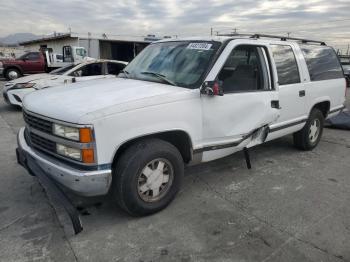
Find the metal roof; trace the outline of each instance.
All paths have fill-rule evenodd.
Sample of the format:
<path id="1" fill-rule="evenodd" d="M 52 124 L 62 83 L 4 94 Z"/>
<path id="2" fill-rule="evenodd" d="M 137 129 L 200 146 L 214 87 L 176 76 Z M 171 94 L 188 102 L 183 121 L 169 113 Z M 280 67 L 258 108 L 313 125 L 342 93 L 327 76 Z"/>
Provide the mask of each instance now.
<path id="1" fill-rule="evenodd" d="M 61 34 L 45 37 L 32 40 L 27 41 L 19 42 L 19 45 L 26 45 L 30 44 L 43 42 L 47 41 L 51 41 L 59 39 L 70 38 L 72 37 L 70 33 L 66 33 L 68 34 Z"/>
<path id="2" fill-rule="evenodd" d="M 88 33 L 84 34 L 76 33 L 70 32 L 72 33 L 68 33 L 52 35 L 32 40 L 20 42 L 19 45 L 25 45 L 45 42 L 68 38 L 91 39 L 103 41 L 112 41 L 131 42 L 150 43 L 158 40 L 163 38 L 157 37 L 153 35 L 142 36 L 120 35 L 116 35 L 103 33 L 99 34 L 93 33 Z"/>

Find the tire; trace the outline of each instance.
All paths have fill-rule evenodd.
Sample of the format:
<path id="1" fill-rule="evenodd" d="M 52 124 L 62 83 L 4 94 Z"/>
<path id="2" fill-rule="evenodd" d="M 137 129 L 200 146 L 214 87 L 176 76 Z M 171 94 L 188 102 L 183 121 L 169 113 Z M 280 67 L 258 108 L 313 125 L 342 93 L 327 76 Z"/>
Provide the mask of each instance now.
<path id="1" fill-rule="evenodd" d="M 323 114 L 319 109 L 315 108 L 314 107 L 311 112 L 309 117 L 303 129 L 293 134 L 294 141 L 294 145 L 299 149 L 307 151 L 307 150 L 311 150 L 315 148 L 319 142 L 321 138 L 323 132 L 324 118 Z"/>
<path id="2" fill-rule="evenodd" d="M 5 75 L 6 79 L 9 80 L 13 80 L 18 78 L 21 77 L 21 73 L 18 69 L 14 68 L 9 68 L 11 69 L 7 69 Z"/>
<path id="3" fill-rule="evenodd" d="M 121 156 L 118 160 L 113 170 L 112 189 L 112 197 L 118 203 L 120 207 L 131 215 L 136 216 L 143 216 L 155 213 L 165 208 L 175 197 L 181 186 L 184 174 L 184 165 L 182 157 L 179 151 L 171 144 L 165 141 L 158 139 L 148 139 L 137 142 L 129 147 Z"/>

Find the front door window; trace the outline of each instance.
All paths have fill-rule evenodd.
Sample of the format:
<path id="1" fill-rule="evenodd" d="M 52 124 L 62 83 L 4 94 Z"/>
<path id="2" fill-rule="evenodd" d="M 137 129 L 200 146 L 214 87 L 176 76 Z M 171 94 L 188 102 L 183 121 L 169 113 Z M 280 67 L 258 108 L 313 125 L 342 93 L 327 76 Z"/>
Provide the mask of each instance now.
<path id="1" fill-rule="evenodd" d="M 233 49 L 220 72 L 218 76 L 218 80 L 222 82 L 224 93 L 229 93 L 251 91 L 256 91 L 269 89 L 268 78 L 268 72 L 266 64 L 264 58 L 264 49 L 260 47 L 248 45 L 242 45 Z"/>

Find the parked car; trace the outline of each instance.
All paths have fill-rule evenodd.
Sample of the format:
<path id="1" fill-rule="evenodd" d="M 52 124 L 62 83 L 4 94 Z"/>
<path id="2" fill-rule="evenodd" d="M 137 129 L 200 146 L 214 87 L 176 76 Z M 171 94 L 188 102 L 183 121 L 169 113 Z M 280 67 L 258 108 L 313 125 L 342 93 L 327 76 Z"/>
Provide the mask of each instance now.
<path id="1" fill-rule="evenodd" d="M 4 76 L 8 80 L 13 80 L 18 78 L 26 74 L 33 74 L 49 72 L 55 69 L 68 65 L 81 62 L 85 59 L 87 60 L 90 59 L 86 57 L 86 52 L 85 48 L 81 47 L 68 46 L 64 46 L 62 49 L 63 55 L 54 54 L 51 49 L 43 50 L 39 52 L 29 52 L 23 55 L 16 59 L 7 59 L 1 60 L 0 67 L 0 75 Z"/>
<path id="2" fill-rule="evenodd" d="M 39 74 L 26 76 L 6 83 L 3 90 L 3 96 L 5 101 L 9 104 L 21 107 L 24 96 L 37 90 L 73 82 L 77 82 L 86 81 L 94 79 L 107 78 L 114 78 L 127 64 L 127 62 L 111 60 L 93 60 L 86 62 L 80 63 L 76 65 L 70 65 L 55 70 L 49 73 Z"/>
<path id="3" fill-rule="evenodd" d="M 1 61 L 0 68 L 0 72 L 6 79 L 10 80 L 18 78 L 24 74 L 33 73 L 41 73 L 46 71 L 45 57 L 43 53 L 39 52 L 29 52 L 16 59 L 6 59 Z"/>
<path id="4" fill-rule="evenodd" d="M 39 178 L 41 183 L 49 185 L 60 184 L 79 195 L 92 196 L 110 194 L 122 209 L 133 215 L 148 215 L 163 209 L 173 200 L 181 185 L 184 173 L 184 165 L 211 161 L 254 146 L 293 133 L 295 146 L 303 150 L 311 150 L 316 147 L 322 136 L 324 120 L 339 113 L 345 100 L 345 81 L 341 66 L 333 49 L 320 42 L 303 40 L 303 44 L 284 38 L 278 39 L 259 36 L 248 37 L 231 37 L 200 38 L 164 40 L 150 44 L 121 72 L 119 78 L 113 79 L 97 80 L 44 90 L 26 96 L 23 103 L 23 112 L 26 126 L 19 131 L 17 152 L 18 162 Z M 53 186 L 47 188 L 55 192 L 59 190 Z"/>

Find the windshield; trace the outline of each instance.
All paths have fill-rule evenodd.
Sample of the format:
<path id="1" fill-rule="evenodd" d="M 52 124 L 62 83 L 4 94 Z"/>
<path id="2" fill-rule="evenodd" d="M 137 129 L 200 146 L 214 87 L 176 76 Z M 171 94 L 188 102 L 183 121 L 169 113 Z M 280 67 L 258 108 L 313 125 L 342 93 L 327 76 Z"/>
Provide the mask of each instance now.
<path id="1" fill-rule="evenodd" d="M 50 74 L 57 75 L 63 75 L 63 74 L 71 69 L 77 65 L 67 65 L 69 66 L 65 66 L 54 70 L 50 72 Z"/>
<path id="2" fill-rule="evenodd" d="M 202 42 L 180 41 L 178 42 L 163 42 L 151 44 L 146 48 L 133 60 L 128 65 L 119 76 L 122 77 L 163 83 L 188 88 L 197 88 L 201 84 L 202 78 L 207 70 L 209 65 L 221 43 L 212 41 L 208 42 Z"/>

